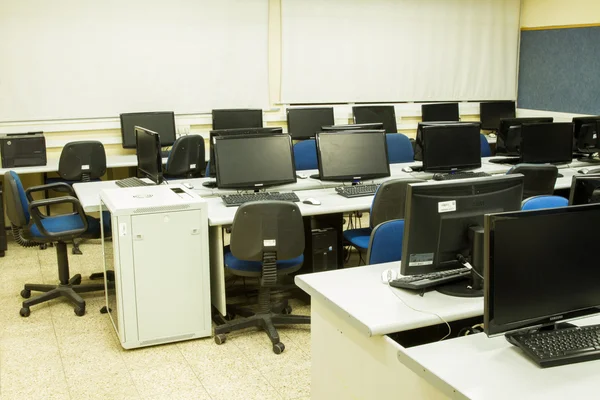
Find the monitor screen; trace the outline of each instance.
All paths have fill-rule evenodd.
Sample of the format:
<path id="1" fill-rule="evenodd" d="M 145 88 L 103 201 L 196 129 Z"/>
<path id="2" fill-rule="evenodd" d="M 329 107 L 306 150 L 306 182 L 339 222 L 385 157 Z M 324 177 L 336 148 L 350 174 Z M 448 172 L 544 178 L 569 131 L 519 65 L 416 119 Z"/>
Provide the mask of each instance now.
<path id="1" fill-rule="evenodd" d="M 292 144 L 290 136 L 286 134 L 278 135 L 243 135 L 216 137 L 215 142 L 215 154 L 217 169 L 217 187 L 222 188 L 251 189 L 258 189 L 263 187 L 296 182 L 296 174 L 292 149 Z"/>
<path id="2" fill-rule="evenodd" d="M 122 144 L 123 148 L 136 148 L 136 136 L 134 127 L 139 126 L 158 133 L 160 137 L 162 147 L 171 146 L 176 139 L 176 132 L 175 121 L 173 112 L 143 112 L 139 113 L 125 113 L 120 115 L 122 139 Z"/>
<path id="3" fill-rule="evenodd" d="M 261 109 L 214 109 L 212 112 L 212 130 L 242 128 L 259 128 L 263 126 L 263 117 Z"/>
<path id="4" fill-rule="evenodd" d="M 334 125 L 334 113 L 332 107 L 326 107 L 322 108 L 291 108 L 287 110 L 287 119 L 288 131 L 292 139 L 303 139 L 314 138 L 317 132 L 320 132 L 322 126 Z"/>
<path id="5" fill-rule="evenodd" d="M 383 123 L 379 122 L 374 123 L 353 124 L 343 125 L 338 125 L 322 126 L 320 130 L 327 132 L 331 131 L 338 132 L 344 131 L 363 130 L 383 130 Z"/>
<path id="6" fill-rule="evenodd" d="M 569 199 L 569 205 L 582 205 L 587 204 L 600 203 L 600 174 L 596 175 L 577 175 L 573 176 Z"/>
<path id="7" fill-rule="evenodd" d="M 422 132 L 423 128 L 427 126 L 450 125 L 458 125 L 467 124 L 471 125 L 474 124 L 479 126 L 480 122 L 469 122 L 447 121 L 439 121 L 435 122 L 422 122 L 418 123 L 414 149 L 414 160 L 423 161 L 422 154 Z"/>
<path id="8" fill-rule="evenodd" d="M 364 180 L 390 176 L 390 168 L 388 163 L 386 138 L 383 130 L 377 131 L 333 132 L 324 132 L 318 133 L 316 139 L 319 176 L 321 180 L 346 181 Z"/>
<path id="9" fill-rule="evenodd" d="M 383 128 L 386 133 L 398 133 L 394 106 L 391 105 L 387 106 L 355 106 L 352 108 L 354 121 L 355 124 L 374 123 L 379 122 L 383 124 Z"/>
<path id="10" fill-rule="evenodd" d="M 569 122 L 565 123 L 543 123 L 523 124 L 521 127 L 521 161 L 525 163 L 567 163 L 572 161 L 573 139 L 573 124 Z"/>
<path id="11" fill-rule="evenodd" d="M 578 206 L 491 215 L 486 218 L 485 241 L 485 276 L 484 324 L 487 335 L 493 335 L 524 328 L 535 328 L 576 317 L 600 312 L 600 273 L 596 248 L 600 231 L 600 205 L 584 205 Z"/>
<path id="12" fill-rule="evenodd" d="M 446 172 L 454 170 L 481 168 L 481 147 L 480 130 L 478 124 L 453 124 L 451 125 L 429 125 L 422 128 L 421 135 L 422 154 L 423 164 L 423 170 L 429 172 Z"/>
<path id="13" fill-rule="evenodd" d="M 574 125 L 574 129 L 575 149 L 580 152 L 585 153 L 594 153 L 600 151 L 599 135 L 600 131 L 600 116 L 594 116 L 592 117 L 574 117 L 572 121 Z"/>
<path id="14" fill-rule="evenodd" d="M 422 118 L 422 122 L 449 121 L 459 121 L 459 107 L 458 103 L 435 103 L 431 104 L 421 104 Z"/>
<path id="15" fill-rule="evenodd" d="M 162 168 L 161 145 L 159 135 L 160 134 L 141 127 L 135 126 L 134 129 L 136 136 L 137 170 L 140 175 L 151 180 L 156 184 L 160 184 L 163 180 Z"/>
<path id="16" fill-rule="evenodd" d="M 520 155 L 521 135 L 521 125 L 525 123 L 538 123 L 553 122 L 553 117 L 529 117 L 527 118 L 501 118 L 500 123 L 500 127 L 498 131 L 497 146 L 497 153 L 509 155 Z"/>
<path id="17" fill-rule="evenodd" d="M 482 126 L 482 129 L 489 130 L 498 130 L 500 126 L 500 119 L 505 118 L 515 118 L 515 111 L 516 107 L 514 101 L 495 101 L 491 102 L 480 102 L 480 118 Z"/>

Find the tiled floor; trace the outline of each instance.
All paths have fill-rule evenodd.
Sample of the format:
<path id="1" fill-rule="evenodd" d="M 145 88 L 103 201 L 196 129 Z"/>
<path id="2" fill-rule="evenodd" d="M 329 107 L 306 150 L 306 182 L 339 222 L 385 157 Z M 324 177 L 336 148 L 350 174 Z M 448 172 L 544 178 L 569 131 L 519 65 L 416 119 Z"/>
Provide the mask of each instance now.
<path id="1" fill-rule="evenodd" d="M 104 299 L 100 293 L 85 294 L 87 313 L 82 317 L 75 316 L 72 306 L 64 300 L 57 300 L 31 308 L 31 316 L 23 319 L 18 313 L 22 299 L 19 294 L 24 283 L 56 283 L 57 277 L 55 249 L 22 248 L 11 241 L 5 258 L 0 258 L 0 399 L 215 399 L 310 399 L 310 326 L 300 326 L 278 330 L 287 349 L 280 355 L 273 354 L 268 337 L 262 332 L 254 331 L 230 334 L 226 343 L 218 347 L 211 338 L 125 351 L 120 346 L 107 316 L 99 313 Z M 97 242 L 82 244 L 83 256 L 69 256 L 72 274 L 81 273 L 85 280 L 90 273 L 101 271 L 101 247 Z M 309 306 L 294 302 L 294 313 L 308 315 L 310 311 Z"/>

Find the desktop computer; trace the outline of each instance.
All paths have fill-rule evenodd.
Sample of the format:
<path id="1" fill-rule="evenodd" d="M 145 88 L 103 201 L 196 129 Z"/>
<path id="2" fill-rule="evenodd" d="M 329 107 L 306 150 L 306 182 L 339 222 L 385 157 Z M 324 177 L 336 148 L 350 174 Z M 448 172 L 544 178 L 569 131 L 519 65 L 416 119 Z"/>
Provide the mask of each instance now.
<path id="1" fill-rule="evenodd" d="M 338 237 L 338 231 L 331 227 L 329 228 L 315 228 L 311 229 L 311 248 L 312 272 L 320 272 L 337 269 L 338 259 L 338 245 L 337 241 Z"/>
<path id="2" fill-rule="evenodd" d="M 381 123 L 386 133 L 398 133 L 395 111 L 394 105 L 382 105 L 380 106 L 353 106 L 352 109 L 354 122 L 355 124 L 376 123 Z"/>
<path id="3" fill-rule="evenodd" d="M 422 153 L 423 171 L 430 172 L 447 172 L 461 170 L 475 169 L 481 167 L 481 149 L 480 128 L 479 124 L 474 124 L 464 123 L 443 125 L 445 124 L 426 125 L 422 126 L 420 132 L 420 144 Z"/>
<path id="4" fill-rule="evenodd" d="M 261 109 L 212 109 L 212 130 L 244 128 L 259 128 L 263 127 L 263 117 Z"/>
<path id="5" fill-rule="evenodd" d="M 137 173 L 143 178 L 148 178 L 152 183 L 148 183 L 137 177 L 130 177 L 117 181 L 116 185 L 120 187 L 132 187 L 152 185 L 160 185 L 163 181 L 160 135 L 157 133 L 141 127 L 135 126 L 134 129 L 136 137 Z"/>
<path id="6" fill-rule="evenodd" d="M 590 155 L 590 156 L 600 151 L 600 116 L 596 116 L 592 117 L 574 117 L 572 121 L 574 126 L 573 132 L 575 143 L 575 151 L 583 154 Z"/>
<path id="7" fill-rule="evenodd" d="M 42 166 L 47 164 L 46 145 L 45 138 L 42 132 L 32 132 L 20 134 L 8 134 L 0 137 L 0 147 L 2 168 L 9 168 L 35 166 Z"/>
<path id="8" fill-rule="evenodd" d="M 424 122 L 449 121 L 459 121 L 459 107 L 458 103 L 434 103 L 430 104 L 421 104 L 422 120 Z"/>
<path id="9" fill-rule="evenodd" d="M 516 107 L 514 101 L 494 101 L 490 102 L 480 102 L 480 112 L 481 128 L 485 130 L 491 130 L 498 131 L 500 127 L 500 119 L 515 118 Z"/>
<path id="10" fill-rule="evenodd" d="M 470 126 L 474 124 L 480 126 L 480 122 L 470 122 L 448 121 L 439 121 L 435 122 L 419 122 L 417 128 L 414 149 L 414 160 L 419 161 L 423 160 L 423 153 L 422 149 L 423 145 L 422 132 L 424 127 L 442 125 L 446 126 L 451 125 L 468 125 Z"/>
<path id="11" fill-rule="evenodd" d="M 161 147 L 165 147 L 172 146 L 176 139 L 176 132 L 174 112 L 140 112 L 138 113 L 126 113 L 120 114 L 120 118 L 122 139 L 122 148 L 136 148 L 136 138 L 135 127 L 138 126 L 160 134 Z"/>
<path id="12" fill-rule="evenodd" d="M 324 107 L 320 108 L 287 108 L 287 129 L 293 140 L 302 140 L 316 137 L 316 133 L 321 131 L 321 127 L 334 125 L 334 112 L 332 107 Z"/>
<path id="13" fill-rule="evenodd" d="M 569 198 L 569 205 L 578 205 L 600 203 L 600 174 L 596 175 L 573 175 Z"/>
<path id="14" fill-rule="evenodd" d="M 524 123 L 521 127 L 521 142 L 519 147 L 520 157 L 519 162 L 528 163 L 570 163 L 573 158 L 573 123 L 550 123 Z"/>
<path id="15" fill-rule="evenodd" d="M 553 117 L 531 117 L 529 118 L 501 118 L 497 138 L 496 153 L 499 155 L 511 155 L 516 156 L 520 155 L 521 133 L 521 125 L 525 123 L 540 123 L 553 122 Z"/>

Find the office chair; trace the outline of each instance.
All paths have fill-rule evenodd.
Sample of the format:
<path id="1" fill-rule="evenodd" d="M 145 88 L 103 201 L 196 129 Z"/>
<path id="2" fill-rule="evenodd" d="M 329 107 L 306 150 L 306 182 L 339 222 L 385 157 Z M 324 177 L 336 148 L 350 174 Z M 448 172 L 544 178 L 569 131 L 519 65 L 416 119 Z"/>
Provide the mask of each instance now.
<path id="1" fill-rule="evenodd" d="M 480 142 L 481 150 L 481 157 L 491 157 L 492 155 L 491 148 L 489 144 L 485 135 L 481 134 L 480 135 L 481 144 Z"/>
<path id="2" fill-rule="evenodd" d="M 403 134 L 399 133 L 387 133 L 386 136 L 386 141 L 388 153 L 388 161 L 390 164 L 399 163 L 410 162 L 414 161 L 414 153 L 413 146 L 409 138 Z"/>
<path id="3" fill-rule="evenodd" d="M 164 175 L 169 178 L 190 178 L 201 177 L 205 162 L 205 147 L 204 138 L 199 135 L 187 135 L 177 139 L 174 143 L 169 154 L 165 168 Z"/>
<path id="4" fill-rule="evenodd" d="M 400 261 L 402 257 L 402 245 L 404 226 L 404 220 L 396 219 L 381 223 L 373 229 L 370 238 L 367 253 L 367 264 L 376 264 L 396 261 Z"/>
<path id="5" fill-rule="evenodd" d="M 315 139 L 306 139 L 308 140 L 299 141 L 293 145 L 293 150 L 296 170 L 309 170 L 318 169 L 317 152 L 316 147 L 316 143 Z"/>
<path id="6" fill-rule="evenodd" d="M 545 164 L 530 164 L 524 163 L 522 164 L 518 164 L 509 170 L 506 174 L 516 174 L 518 173 L 524 175 L 524 184 L 523 199 L 535 196 L 544 195 L 552 195 L 554 192 L 554 188 L 558 174 L 558 170 L 556 166 Z"/>
<path id="7" fill-rule="evenodd" d="M 568 207 L 568 200 L 564 197 L 552 195 L 541 195 L 539 196 L 530 197 L 522 201 L 521 210 L 523 211 L 540 209 L 551 208 Z"/>
<path id="8" fill-rule="evenodd" d="M 85 312 L 85 302 L 78 293 L 104 290 L 104 284 L 95 284 L 81 285 L 81 274 L 70 277 L 68 260 L 67 241 L 71 241 L 90 231 L 100 232 L 100 225 L 98 220 L 85 215 L 79 200 L 75 197 L 70 186 L 65 183 L 57 183 L 34 187 L 24 190 L 19 177 L 14 171 L 7 171 L 4 176 L 6 204 L 8 217 L 12 225 L 15 241 L 26 247 L 34 246 L 40 243 L 56 243 L 59 285 L 37 284 L 25 284 L 20 296 L 28 300 L 23 301 L 20 315 L 26 317 L 30 315 L 30 307 L 59 297 L 65 297 L 75 304 L 75 315 L 82 316 Z M 75 209 L 73 213 L 54 216 L 45 216 L 38 210 L 46 205 L 69 204 Z M 33 200 L 32 193 L 50 189 L 60 189 L 70 195 L 49 199 Z M 31 291 L 39 291 L 44 293 L 29 300 Z"/>
<path id="9" fill-rule="evenodd" d="M 261 327 L 271 339 L 274 353 L 279 354 L 286 348 L 280 341 L 275 325 L 310 324 L 310 316 L 286 315 L 292 312 L 286 301 L 276 304 L 271 304 L 271 288 L 275 287 L 279 276 L 286 275 L 299 270 L 303 262 L 304 240 L 304 228 L 302 216 L 297 205 L 290 202 L 274 201 L 249 202 L 239 207 L 233 220 L 229 251 L 224 254 L 226 268 L 236 276 L 261 278 L 258 299 L 258 311 L 254 312 L 247 309 L 231 307 L 231 313 L 243 316 L 214 327 L 215 343 L 224 344 L 227 333 L 250 327 Z"/>

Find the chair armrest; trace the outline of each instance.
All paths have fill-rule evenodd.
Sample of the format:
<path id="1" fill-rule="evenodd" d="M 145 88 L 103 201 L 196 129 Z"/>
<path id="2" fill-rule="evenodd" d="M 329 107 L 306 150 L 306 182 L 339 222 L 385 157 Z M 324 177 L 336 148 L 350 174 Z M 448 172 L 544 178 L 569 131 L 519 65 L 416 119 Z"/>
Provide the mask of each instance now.
<path id="1" fill-rule="evenodd" d="M 25 192 L 27 197 L 30 202 L 34 201 L 31 193 L 42 191 L 50 190 L 54 190 L 64 192 L 66 191 L 69 195 L 75 197 L 75 193 L 72 187 L 66 183 L 62 182 L 57 182 L 55 183 L 47 184 L 28 188 Z"/>
<path id="2" fill-rule="evenodd" d="M 89 226 L 88 222 L 81 204 L 77 198 L 72 196 L 64 196 L 56 198 L 44 199 L 30 202 L 29 209 L 30 214 L 33 220 L 41 234 L 49 238 L 57 238 L 67 236 L 78 236 L 84 233 L 88 230 Z M 40 213 L 39 208 L 40 208 L 57 204 L 72 204 L 77 211 L 76 213 L 81 219 L 83 226 L 82 228 L 54 233 L 48 232 L 43 225 L 42 221 L 45 217 Z M 60 215 L 55 216 L 60 218 Z"/>

